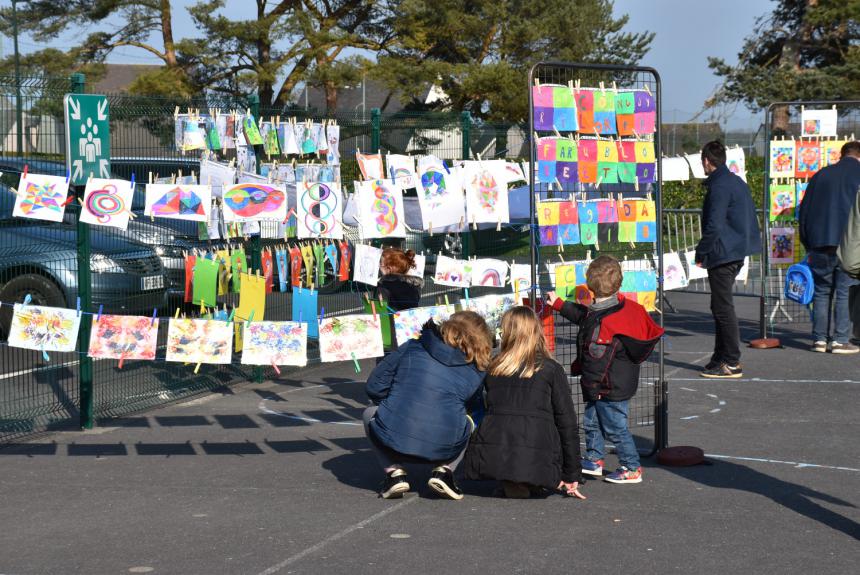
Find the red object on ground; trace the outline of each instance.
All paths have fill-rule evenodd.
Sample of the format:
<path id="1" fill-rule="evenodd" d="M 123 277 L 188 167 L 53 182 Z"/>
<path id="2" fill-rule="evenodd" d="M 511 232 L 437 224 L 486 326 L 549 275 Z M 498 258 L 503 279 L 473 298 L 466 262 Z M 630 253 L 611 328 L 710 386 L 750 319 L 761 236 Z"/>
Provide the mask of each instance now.
<path id="1" fill-rule="evenodd" d="M 657 462 L 662 465 L 676 467 L 691 466 L 700 464 L 704 462 L 705 458 L 703 450 L 697 447 L 689 446 L 674 446 L 660 450 L 657 455 Z"/>
<path id="2" fill-rule="evenodd" d="M 781 348 L 782 346 L 780 340 L 776 338 L 762 338 L 758 339 L 754 339 L 749 342 L 749 347 L 757 349 L 766 349 Z"/>
<path id="3" fill-rule="evenodd" d="M 538 306 L 536 312 L 543 326 L 544 335 L 546 340 L 548 351 L 555 352 L 555 319 L 552 307 L 543 300 L 538 300 Z M 531 304 L 530 299 L 523 297 L 523 305 L 535 309 Z"/>

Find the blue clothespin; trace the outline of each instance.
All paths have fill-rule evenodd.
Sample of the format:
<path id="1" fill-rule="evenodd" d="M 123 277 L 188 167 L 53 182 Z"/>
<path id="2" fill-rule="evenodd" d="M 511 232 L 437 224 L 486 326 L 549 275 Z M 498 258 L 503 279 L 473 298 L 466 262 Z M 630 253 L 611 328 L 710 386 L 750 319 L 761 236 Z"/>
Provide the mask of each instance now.
<path id="1" fill-rule="evenodd" d="M 445 160 L 442 160 L 442 164 L 444 169 L 445 169 L 448 174 L 450 174 L 450 171 L 446 164 Z"/>
<path id="2" fill-rule="evenodd" d="M 151 323 L 151 327 L 154 326 L 155 322 L 157 318 L 157 308 L 154 308 L 153 311 Z"/>
<path id="3" fill-rule="evenodd" d="M 76 300 L 76 312 L 78 317 L 80 317 L 81 313 L 81 302 L 80 297 L 77 297 Z"/>
<path id="4" fill-rule="evenodd" d="M 45 362 L 50 362 L 50 358 L 44 348 L 41 349 L 42 352 L 42 356 Z"/>
<path id="5" fill-rule="evenodd" d="M 66 181 L 67 185 L 70 181 L 71 176 L 71 172 L 70 169 L 67 169 L 67 174 Z"/>
<path id="6" fill-rule="evenodd" d="M 304 311 L 300 310 L 299 319 L 299 323 L 303 323 L 303 312 Z"/>
<path id="7" fill-rule="evenodd" d="M 131 177 L 131 187 L 133 191 L 135 187 L 135 174 L 136 173 L 132 172 Z"/>
<path id="8" fill-rule="evenodd" d="M 323 321 L 325 309 L 326 308 L 322 307 L 321 310 L 319 317 L 319 321 L 320 323 Z"/>
<path id="9" fill-rule="evenodd" d="M 22 305 L 22 309 L 28 305 L 30 304 L 32 299 L 30 294 L 26 294 L 23 301 Z"/>
<path id="10" fill-rule="evenodd" d="M 96 321 L 99 322 L 103 311 L 103 304 L 100 304 Z"/>

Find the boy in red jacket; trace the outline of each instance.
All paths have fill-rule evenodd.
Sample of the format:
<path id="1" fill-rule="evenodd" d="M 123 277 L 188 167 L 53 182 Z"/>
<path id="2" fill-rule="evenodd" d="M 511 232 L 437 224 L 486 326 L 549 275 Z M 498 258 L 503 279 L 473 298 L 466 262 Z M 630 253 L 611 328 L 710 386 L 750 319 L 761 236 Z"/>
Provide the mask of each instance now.
<path id="1" fill-rule="evenodd" d="M 651 318 L 640 304 L 627 300 L 619 292 L 623 274 L 618 261 L 608 256 L 600 256 L 591 263 L 586 273 L 587 287 L 594 293 L 594 301 L 589 307 L 558 298 L 554 291 L 548 293 L 548 303 L 564 317 L 579 326 L 577 337 L 577 356 L 571 367 L 571 375 L 580 376 L 580 384 L 585 402 L 584 425 L 586 437 L 586 458 L 582 462 L 582 473 L 602 477 L 604 462 L 604 439 L 608 438 L 615 445 L 620 465 L 618 469 L 604 478 L 607 482 L 623 484 L 642 482 L 642 472 L 638 453 L 628 426 L 628 400 L 636 394 L 639 378 L 640 364 L 646 360 L 664 332 Z"/>

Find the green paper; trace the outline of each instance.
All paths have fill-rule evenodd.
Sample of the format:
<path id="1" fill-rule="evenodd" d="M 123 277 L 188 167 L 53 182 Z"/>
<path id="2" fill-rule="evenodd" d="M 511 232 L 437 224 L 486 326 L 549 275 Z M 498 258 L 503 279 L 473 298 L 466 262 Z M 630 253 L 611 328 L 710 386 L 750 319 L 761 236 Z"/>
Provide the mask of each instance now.
<path id="1" fill-rule="evenodd" d="M 630 162 L 619 162 L 617 166 L 618 180 L 622 183 L 626 183 L 635 184 L 637 180 L 636 173 L 636 163 Z"/>
<path id="2" fill-rule="evenodd" d="M 314 259 L 316 264 L 315 269 L 316 274 L 315 285 L 320 286 L 324 285 L 325 273 L 325 259 L 324 246 L 321 244 L 315 244 L 313 247 Z"/>
<path id="3" fill-rule="evenodd" d="M 619 180 L 618 163 L 614 162 L 598 162 L 598 168 L 597 175 L 598 181 L 602 184 L 617 184 Z"/>
<path id="4" fill-rule="evenodd" d="M 387 301 L 372 300 L 377 314 L 380 318 L 380 325 L 382 334 L 383 344 L 384 348 L 390 348 L 392 344 L 393 324 L 393 315 L 388 310 Z M 373 310 L 369 301 L 363 300 L 365 314 L 373 314 Z"/>
<path id="5" fill-rule="evenodd" d="M 253 116 L 246 116 L 243 120 L 243 128 L 246 140 L 249 145 L 263 145 L 263 140 L 255 120 Z"/>
<path id="6" fill-rule="evenodd" d="M 271 126 L 266 134 L 264 145 L 264 150 L 267 155 L 271 156 L 280 154 L 280 148 L 279 146 L 277 132 L 274 126 Z"/>
<path id="7" fill-rule="evenodd" d="M 240 249 L 233 252 L 230 257 L 231 262 L 232 284 L 232 291 L 237 294 L 240 290 L 241 284 L 240 273 L 248 271 L 246 256 L 243 250 Z"/>
<path id="8" fill-rule="evenodd" d="M 202 301 L 206 306 L 215 306 L 217 302 L 217 285 L 219 264 L 212 260 L 198 257 L 194 266 L 193 281 L 192 300 L 195 305 L 200 305 Z"/>
<path id="9" fill-rule="evenodd" d="M 556 161 L 577 162 L 578 160 L 577 146 L 575 140 L 563 139 L 556 139 Z"/>
<path id="10" fill-rule="evenodd" d="M 212 126 L 208 131 L 207 138 L 208 142 L 208 146 L 210 150 L 220 150 L 222 146 L 221 145 L 220 138 L 216 127 Z"/>
<path id="11" fill-rule="evenodd" d="M 616 97 L 615 108 L 617 114 L 634 114 L 635 110 L 635 94 L 629 91 L 627 92 L 619 92 Z"/>
<path id="12" fill-rule="evenodd" d="M 616 108 L 616 97 L 614 92 L 610 91 L 598 91 L 600 90 L 594 92 L 594 112 L 614 112 Z"/>
<path id="13" fill-rule="evenodd" d="M 580 237 L 582 245 L 593 245 L 597 243 L 598 235 L 598 223 L 589 223 L 587 224 L 580 224 Z"/>
<path id="14" fill-rule="evenodd" d="M 620 243 L 635 242 L 636 236 L 636 222 L 619 222 L 618 229 L 618 242 Z"/>
<path id="15" fill-rule="evenodd" d="M 553 86 L 553 108 L 572 108 L 575 106 L 573 93 L 569 86 Z"/>

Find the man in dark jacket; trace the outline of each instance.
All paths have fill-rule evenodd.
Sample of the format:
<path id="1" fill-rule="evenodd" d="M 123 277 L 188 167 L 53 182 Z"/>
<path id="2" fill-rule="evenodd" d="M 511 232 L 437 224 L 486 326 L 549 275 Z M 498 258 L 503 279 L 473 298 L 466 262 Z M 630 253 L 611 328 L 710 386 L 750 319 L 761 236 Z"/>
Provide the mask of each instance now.
<path id="1" fill-rule="evenodd" d="M 847 142 L 842 148 L 840 161 L 822 169 L 811 178 L 799 210 L 800 238 L 808 254 L 808 262 L 814 279 L 813 312 L 813 351 L 822 352 L 830 351 L 837 354 L 851 354 L 859 352 L 860 348 L 850 343 L 851 327 L 848 296 L 850 288 L 858 282 L 850 277 L 838 263 L 837 250 L 846 228 L 860 185 L 860 141 Z M 831 317 L 834 317 L 835 329 L 831 329 Z"/>
<path id="2" fill-rule="evenodd" d="M 860 189 L 858 192 L 854 206 L 849 217 L 848 222 L 837 253 L 843 270 L 854 279 L 860 280 Z M 849 305 L 850 315 L 853 325 L 855 340 L 860 340 L 860 281 L 849 290 Z"/>
<path id="3" fill-rule="evenodd" d="M 734 306 L 732 292 L 735 280 L 746 256 L 761 252 L 761 234 L 756 215 L 756 210 L 747 184 L 726 167 L 726 148 L 718 141 L 711 141 L 703 147 L 701 154 L 702 163 L 707 177 L 704 182 L 707 191 L 704 202 L 702 217 L 702 237 L 696 249 L 696 264 L 707 269 L 711 294 L 711 310 L 716 324 L 714 354 L 700 375 L 710 378 L 742 378 L 739 328 Z"/>

